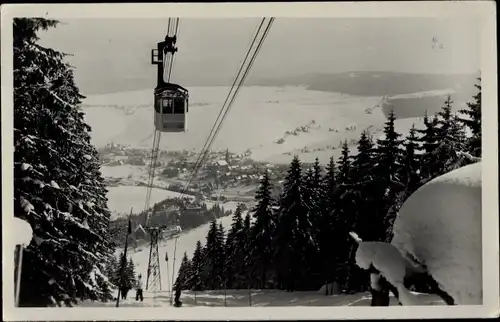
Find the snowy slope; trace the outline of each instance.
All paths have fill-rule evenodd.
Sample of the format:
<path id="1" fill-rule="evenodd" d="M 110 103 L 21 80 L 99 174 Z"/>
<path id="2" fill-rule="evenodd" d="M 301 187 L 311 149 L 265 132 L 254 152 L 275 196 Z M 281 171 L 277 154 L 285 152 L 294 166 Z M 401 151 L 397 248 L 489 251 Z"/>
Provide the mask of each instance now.
<path id="1" fill-rule="evenodd" d="M 362 130 L 369 128 L 375 132 L 381 129 L 385 120 L 385 116 L 381 106 L 381 97 L 357 97 L 344 94 L 309 90 L 303 87 L 266 87 L 253 86 L 242 88 L 212 147 L 215 150 L 227 148 L 233 152 L 242 152 L 251 148 L 253 159 L 277 163 L 288 163 L 293 154 L 298 154 L 304 162 L 312 162 L 317 155 L 324 164 L 332 156 L 338 156 L 340 149 L 332 149 L 338 146 L 340 141 L 358 139 Z M 98 148 L 112 141 L 137 147 L 149 148 L 152 141 L 152 90 L 128 92 L 90 96 L 84 102 L 85 119 L 92 127 L 92 141 Z M 218 114 L 229 89 L 223 85 L 218 87 L 190 87 L 190 108 L 187 133 L 162 134 L 161 149 L 176 150 L 200 150 Z M 437 90 L 389 97 L 387 102 L 401 102 L 407 99 L 412 100 L 418 115 L 423 116 L 424 110 L 419 104 L 418 98 L 440 97 L 449 90 Z M 295 135 L 288 135 L 284 133 L 309 124 L 309 132 L 299 132 Z M 280 139 L 285 139 L 282 144 L 275 143 Z M 109 120 L 113 120 L 113 126 L 109 125 Z"/>
<path id="2" fill-rule="evenodd" d="M 329 306 L 370 306 L 371 300 L 370 293 L 344 294 L 326 296 L 317 292 L 288 292 L 276 290 L 233 290 L 227 290 L 225 296 L 223 290 L 216 291 L 205 291 L 199 292 L 187 291 L 183 291 L 181 295 L 181 300 L 183 304 L 181 309 L 195 306 L 228 307 L 266 307 L 289 306 L 299 307 L 310 306 L 314 307 Z M 161 292 L 144 292 L 144 302 L 136 302 L 132 295 L 126 300 L 120 301 L 120 307 L 169 307 L 170 292 L 166 291 Z M 434 295 L 413 293 L 418 300 L 417 305 L 443 305 L 442 301 Z M 106 302 L 108 303 L 86 301 L 78 305 L 82 307 L 113 307 L 116 302 Z M 395 298 L 391 298 L 390 303 L 391 306 L 398 304 Z"/>
<path id="3" fill-rule="evenodd" d="M 445 291 L 451 295 L 458 304 L 482 304 L 482 249 L 481 244 L 482 238 L 481 231 L 481 162 L 460 168 L 431 181 L 419 189 L 404 203 L 394 224 L 394 237 L 392 242 L 403 254 L 410 253 L 419 261 L 426 266 L 429 272 Z"/>
<path id="4" fill-rule="evenodd" d="M 210 224 L 208 223 L 192 230 L 181 234 L 177 240 L 177 244 L 175 244 L 175 239 L 160 242 L 159 246 L 160 266 L 162 281 L 162 290 L 168 290 L 171 283 L 172 275 L 172 267 L 174 256 L 174 247 L 176 259 L 174 270 L 174 279 L 176 278 L 183 254 L 186 251 L 190 259 L 191 258 L 198 240 L 205 244 L 206 238 Z M 149 250 L 148 246 L 141 246 L 136 250 L 130 249 L 128 254 L 133 260 L 136 266 L 136 274 L 142 274 L 145 282 L 146 280 L 149 254 Z M 222 223 L 223 227 L 227 230 L 230 228 L 232 220 L 231 216 L 219 218 L 217 223 Z M 234 202 L 220 203 L 226 210 L 235 210 L 238 204 Z M 165 252 L 167 252 L 170 260 L 168 263 L 164 261 L 165 256 Z M 206 203 L 209 208 L 211 204 Z M 121 250 L 117 250 L 118 254 Z"/>

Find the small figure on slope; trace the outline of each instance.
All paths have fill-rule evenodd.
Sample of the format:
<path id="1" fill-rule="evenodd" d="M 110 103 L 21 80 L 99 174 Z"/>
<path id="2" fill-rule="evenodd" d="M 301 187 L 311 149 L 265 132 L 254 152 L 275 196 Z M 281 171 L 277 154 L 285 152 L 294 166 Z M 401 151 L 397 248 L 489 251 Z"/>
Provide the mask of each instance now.
<path id="1" fill-rule="evenodd" d="M 136 300 L 137 302 L 140 298 L 141 303 L 143 300 L 143 283 L 142 276 L 140 273 L 137 280 Z"/>
<path id="2" fill-rule="evenodd" d="M 182 302 L 180 301 L 181 289 L 180 283 L 177 283 L 175 287 L 175 292 L 174 305 L 175 307 L 179 307 L 182 306 Z"/>

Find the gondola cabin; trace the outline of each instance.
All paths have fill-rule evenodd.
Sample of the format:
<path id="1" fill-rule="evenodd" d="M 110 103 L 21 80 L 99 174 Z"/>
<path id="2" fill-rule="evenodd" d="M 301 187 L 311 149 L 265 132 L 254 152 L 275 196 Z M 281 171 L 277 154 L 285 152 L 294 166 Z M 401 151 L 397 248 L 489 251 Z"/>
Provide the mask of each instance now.
<path id="1" fill-rule="evenodd" d="M 154 104 L 155 112 L 154 122 L 156 130 L 162 132 L 184 132 L 187 130 L 186 123 L 186 116 L 188 112 L 188 107 L 189 95 L 188 90 L 176 84 L 169 83 L 165 83 L 155 89 L 154 96 L 155 100 Z"/>

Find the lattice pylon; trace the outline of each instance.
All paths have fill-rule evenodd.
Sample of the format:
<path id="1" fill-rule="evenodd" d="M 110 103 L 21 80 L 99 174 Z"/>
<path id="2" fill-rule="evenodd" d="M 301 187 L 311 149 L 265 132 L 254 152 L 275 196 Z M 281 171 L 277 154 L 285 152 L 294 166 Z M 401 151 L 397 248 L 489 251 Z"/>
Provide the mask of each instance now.
<path id="1" fill-rule="evenodd" d="M 162 289 L 161 284 L 161 275 L 159 255 L 158 245 L 158 241 L 160 232 L 160 228 L 150 228 L 150 249 L 148 266 L 147 275 L 146 286 L 146 290 L 150 290 L 157 291 Z"/>

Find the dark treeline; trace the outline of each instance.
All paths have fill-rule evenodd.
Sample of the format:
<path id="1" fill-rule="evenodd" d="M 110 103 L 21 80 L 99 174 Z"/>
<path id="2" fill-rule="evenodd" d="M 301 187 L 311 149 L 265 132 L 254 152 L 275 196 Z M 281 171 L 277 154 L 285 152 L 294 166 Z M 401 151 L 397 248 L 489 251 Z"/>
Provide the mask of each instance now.
<path id="1" fill-rule="evenodd" d="M 341 155 L 336 161 L 333 156 L 324 168 L 318 161 L 310 168 L 305 168 L 297 156 L 293 158 L 279 196 L 273 198 L 271 191 L 273 185 L 265 172 L 255 196 L 256 205 L 245 214 L 240 206 L 235 211 L 231 228 L 227 232 L 213 219 L 204 246 L 199 240 L 190 260 L 185 253 L 176 282 L 184 290 L 267 288 L 288 290 L 318 290 L 323 284 L 336 282 L 344 292 L 365 291 L 369 286 L 369 276 L 355 265 L 354 258 L 357 245 L 348 233 L 354 230 L 363 240 L 389 242 L 392 238 L 392 225 L 401 204 L 417 189 L 431 179 L 464 165 L 478 161 L 481 156 L 481 86 L 476 84 L 478 92 L 466 109 L 457 114 L 452 112 L 453 100 L 448 96 L 441 110 L 433 116 L 424 116 L 424 129 L 417 129 L 413 126 L 406 137 L 394 130 L 395 114 L 390 114 L 384 128 L 384 135 L 375 141 L 368 132 L 363 132 L 358 141 L 356 151 L 350 151 L 348 144 L 344 142 Z"/>

